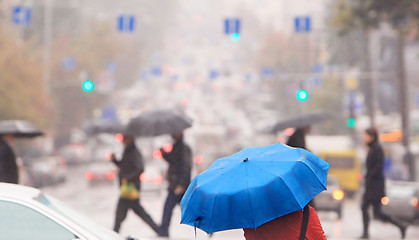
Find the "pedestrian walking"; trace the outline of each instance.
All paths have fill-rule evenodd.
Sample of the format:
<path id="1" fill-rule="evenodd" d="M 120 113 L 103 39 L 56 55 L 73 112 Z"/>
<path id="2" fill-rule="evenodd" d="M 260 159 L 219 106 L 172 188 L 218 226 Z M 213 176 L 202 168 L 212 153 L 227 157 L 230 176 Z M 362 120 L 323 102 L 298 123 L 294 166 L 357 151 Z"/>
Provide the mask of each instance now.
<path id="1" fill-rule="evenodd" d="M 192 155 L 190 147 L 184 142 L 183 137 L 183 133 L 171 135 L 174 141 L 173 148 L 171 152 L 165 152 L 162 148 L 161 150 L 163 157 L 169 164 L 168 177 L 169 184 L 168 191 L 168 195 L 164 207 L 163 215 L 162 219 L 162 223 L 159 230 L 159 236 L 165 237 L 169 237 L 169 227 L 174 207 L 178 204 L 180 204 L 182 198 L 186 190 L 189 185 L 191 177 L 191 173 Z"/>
<path id="2" fill-rule="evenodd" d="M 139 177 L 144 170 L 143 158 L 140 152 L 135 145 L 135 140 L 133 136 L 124 135 L 123 144 L 124 142 L 124 150 L 122 158 L 119 162 L 113 153 L 112 157 L 112 161 L 119 169 L 120 195 L 117 206 L 114 227 L 114 231 L 119 232 L 122 223 L 126 217 L 128 210 L 131 209 L 153 229 L 157 234 L 158 230 L 158 226 L 140 204 L 139 195 L 141 185 Z"/>
<path id="3" fill-rule="evenodd" d="M 278 218 L 262 225 L 255 229 L 249 228 L 244 228 L 244 235 L 246 240 L 318 240 L 325 240 L 327 239 L 325 235 L 321 224 L 315 209 L 307 205 L 303 211 L 297 211 L 284 216 Z"/>
<path id="4" fill-rule="evenodd" d="M 363 195 L 362 202 L 363 228 L 363 232 L 361 239 L 369 239 L 369 222 L 370 224 L 369 208 L 373 206 L 373 211 L 374 217 L 379 219 L 385 222 L 389 222 L 397 226 L 400 230 L 402 238 L 403 240 L 405 237 L 407 225 L 401 222 L 397 221 L 391 217 L 383 213 L 381 207 L 381 200 L 385 195 L 385 180 L 383 171 L 384 159 L 384 153 L 378 138 L 378 131 L 374 128 L 369 128 L 365 130 L 363 140 L 368 148 L 368 152 L 366 160 L 366 169 L 367 171 L 365 177 L 365 191 Z"/>
<path id="5" fill-rule="evenodd" d="M 12 149 L 9 144 L 12 144 L 14 140 L 14 135 L 12 134 L 3 134 L 5 135 L 0 135 L 0 182 L 12 183 L 17 184 L 19 179 L 18 168 L 16 161 L 16 157 Z"/>

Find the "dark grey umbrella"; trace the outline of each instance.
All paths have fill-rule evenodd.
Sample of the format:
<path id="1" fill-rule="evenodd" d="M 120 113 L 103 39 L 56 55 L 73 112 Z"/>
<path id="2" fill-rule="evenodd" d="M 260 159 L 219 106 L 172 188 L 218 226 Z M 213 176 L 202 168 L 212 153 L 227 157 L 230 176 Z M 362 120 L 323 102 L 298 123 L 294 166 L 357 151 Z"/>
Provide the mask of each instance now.
<path id="1" fill-rule="evenodd" d="M 26 137 L 28 138 L 40 136 L 44 134 L 43 132 L 30 122 L 29 121 L 21 120 L 3 120 L 5 121 L 0 121 L 0 135 L 11 134 L 12 134 L 16 137 Z"/>
<path id="2" fill-rule="evenodd" d="M 90 123 L 85 126 L 84 131 L 89 135 L 94 135 L 102 133 L 114 134 L 119 133 L 123 133 L 125 130 L 125 126 L 122 124 L 118 122 L 112 121 L 98 121 L 96 122 Z"/>
<path id="3" fill-rule="evenodd" d="M 312 113 L 299 116 L 294 118 L 281 121 L 275 124 L 271 131 L 275 133 L 281 130 L 283 130 L 287 128 L 299 128 L 309 126 L 316 123 L 327 120 L 332 118 L 332 115 L 328 113 L 324 112 L 314 112 L 316 113 Z"/>
<path id="4" fill-rule="evenodd" d="M 167 134 L 172 134 L 181 133 L 185 129 L 192 126 L 192 120 L 188 117 L 178 111 L 172 110 L 158 110 L 154 111 L 149 111 L 145 112 L 134 118 L 129 122 L 127 128 L 126 133 L 131 135 L 140 137 L 153 136 L 157 136 Z"/>

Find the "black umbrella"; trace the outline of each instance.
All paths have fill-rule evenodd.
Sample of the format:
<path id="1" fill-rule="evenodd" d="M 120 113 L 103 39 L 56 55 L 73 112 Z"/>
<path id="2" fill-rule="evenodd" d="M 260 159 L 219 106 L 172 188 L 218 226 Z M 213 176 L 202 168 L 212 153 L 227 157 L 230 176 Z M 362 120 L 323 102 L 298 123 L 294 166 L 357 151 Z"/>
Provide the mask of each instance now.
<path id="1" fill-rule="evenodd" d="M 86 125 L 84 129 L 85 132 L 89 135 L 94 135 L 102 133 L 114 134 L 119 133 L 123 133 L 125 130 L 125 126 L 122 124 L 118 122 L 112 121 L 100 121 L 92 123 Z"/>
<path id="2" fill-rule="evenodd" d="M 0 121 L 0 135 L 11 134 L 15 136 L 16 137 L 26 137 L 28 138 L 40 136 L 44 134 L 43 132 L 30 122 L 29 121 L 21 120 L 3 120 L 5 121 Z"/>
<path id="3" fill-rule="evenodd" d="M 277 123 L 276 123 L 272 129 L 273 130 L 271 131 L 275 133 L 281 130 L 283 130 L 287 128 L 299 128 L 309 126 L 316 123 L 326 120 L 331 119 L 332 115 L 328 113 L 324 112 L 315 112 L 317 113 L 312 113 L 304 115 L 291 119 L 284 120 Z"/>
<path id="4" fill-rule="evenodd" d="M 134 118 L 130 121 L 127 127 L 126 133 L 131 135 L 140 137 L 153 136 L 157 136 L 167 134 L 172 134 L 181 133 L 185 129 L 192 126 L 192 120 L 188 117 L 178 111 L 172 110 L 158 110 L 154 111 L 149 111 L 145 112 Z"/>

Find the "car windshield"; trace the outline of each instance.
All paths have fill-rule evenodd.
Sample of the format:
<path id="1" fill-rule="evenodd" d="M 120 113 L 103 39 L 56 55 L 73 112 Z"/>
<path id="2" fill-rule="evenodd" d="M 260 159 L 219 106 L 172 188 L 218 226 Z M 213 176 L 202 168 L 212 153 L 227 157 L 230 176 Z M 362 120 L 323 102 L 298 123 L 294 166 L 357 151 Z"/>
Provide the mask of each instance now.
<path id="1" fill-rule="evenodd" d="M 36 200 L 48 207 L 60 213 L 67 218 L 73 221 L 73 222 L 77 222 L 79 226 L 83 227 L 87 231 L 98 237 L 99 239 L 106 240 L 113 240 L 118 239 L 123 240 L 124 238 L 120 236 L 116 233 L 104 227 L 88 218 L 57 199 L 45 194 L 39 194 Z"/>
<path id="2" fill-rule="evenodd" d="M 386 194 L 390 197 L 403 198 L 410 198 L 414 196 L 415 190 L 413 187 L 403 186 L 390 186 L 387 190 L 388 193 Z"/>

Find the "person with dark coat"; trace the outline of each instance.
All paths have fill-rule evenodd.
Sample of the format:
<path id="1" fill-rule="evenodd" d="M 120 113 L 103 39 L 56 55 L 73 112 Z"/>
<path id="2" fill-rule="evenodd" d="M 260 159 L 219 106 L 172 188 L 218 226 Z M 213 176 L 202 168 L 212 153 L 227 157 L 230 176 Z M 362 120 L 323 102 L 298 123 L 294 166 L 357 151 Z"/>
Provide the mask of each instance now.
<path id="1" fill-rule="evenodd" d="M 176 205 L 180 203 L 183 196 L 186 190 L 190 183 L 191 178 L 192 156 L 191 150 L 189 146 L 183 141 L 183 133 L 172 135 L 175 142 L 173 148 L 171 152 L 165 152 L 162 148 L 161 150 L 163 157 L 169 164 L 168 174 L 167 176 L 169 184 L 168 191 L 168 195 L 164 207 L 163 215 L 162 219 L 162 223 L 159 230 L 159 236 L 165 237 L 169 237 L 169 227 L 173 210 Z"/>
<path id="2" fill-rule="evenodd" d="M 128 197 L 121 195 L 119 199 L 117 207 L 114 227 L 114 231 L 119 232 L 121 224 L 126 217 L 128 210 L 131 209 L 141 218 L 157 233 L 158 229 L 158 226 L 140 204 L 139 198 L 138 194 L 140 191 L 141 186 L 139 177 L 144 170 L 144 166 L 142 156 L 135 144 L 135 139 L 131 136 L 125 135 L 123 141 L 125 147 L 122 158 L 120 161 L 117 160 L 114 154 L 112 154 L 112 161 L 119 169 L 119 182 L 121 187 L 125 184 L 130 183 L 134 185 L 136 190 L 137 195 L 133 197 Z"/>
<path id="3" fill-rule="evenodd" d="M 244 235 L 246 240 L 295 240 L 299 239 L 303 223 L 304 225 L 303 215 L 303 211 L 297 211 L 281 217 L 280 217 L 262 225 L 257 228 L 253 229 L 250 228 L 244 229 Z M 317 213 L 313 207 L 307 206 L 304 211 L 309 211 L 307 218 L 305 235 L 304 239 L 309 240 L 327 240 L 325 235 L 320 221 L 318 217 Z"/>
<path id="4" fill-rule="evenodd" d="M 368 152 L 366 162 L 365 189 L 362 200 L 363 228 L 363 234 L 360 239 L 369 239 L 369 233 L 368 229 L 370 220 L 369 211 L 368 211 L 371 205 L 373 208 L 374 217 L 379 219 L 385 222 L 389 222 L 397 226 L 400 230 L 403 240 L 405 236 L 407 225 L 397 221 L 391 217 L 384 214 L 381 209 L 381 200 L 385 195 L 385 179 L 383 171 L 384 159 L 385 159 L 383 150 L 379 142 L 378 135 L 378 131 L 374 128 L 370 128 L 364 131 L 364 142 L 368 148 Z"/>
<path id="5" fill-rule="evenodd" d="M 293 134 L 289 137 L 286 144 L 289 146 L 297 148 L 301 148 L 306 149 L 306 144 L 305 137 L 308 132 L 309 134 L 310 128 L 308 125 L 307 127 L 299 128 L 297 128 Z"/>
<path id="6" fill-rule="evenodd" d="M 8 135 L 4 135 L 0 136 L 0 182 L 2 182 L 18 184 L 19 176 L 18 172 L 18 168 L 16 160 L 16 157 L 12 149 L 9 145 L 9 143 L 12 143 L 14 139 L 14 136 L 10 134 L 6 134 Z"/>

